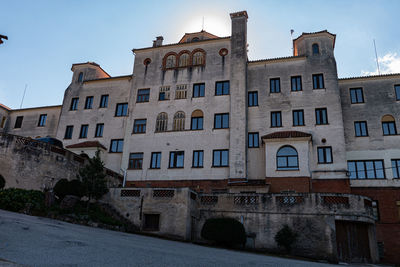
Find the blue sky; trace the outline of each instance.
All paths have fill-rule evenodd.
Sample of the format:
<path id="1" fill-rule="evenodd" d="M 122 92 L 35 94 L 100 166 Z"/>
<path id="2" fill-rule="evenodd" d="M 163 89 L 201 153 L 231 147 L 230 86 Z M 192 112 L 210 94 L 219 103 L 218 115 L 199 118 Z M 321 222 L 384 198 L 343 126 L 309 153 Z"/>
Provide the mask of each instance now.
<path id="1" fill-rule="evenodd" d="M 63 1 L 34 1 L 0 0 L 2 13 L 0 27 L 0 34 L 7 35 L 10 39 L 0 46 L 0 102 L 14 109 L 19 108 L 26 83 L 27 89 L 22 108 L 61 104 L 64 92 L 71 80 L 71 64 L 80 62 L 93 61 L 99 64 L 112 76 L 132 74 L 134 56 L 130 49 L 150 46 L 155 36 L 164 35 L 164 43 L 175 43 L 187 32 L 201 31 L 203 15 L 205 30 L 220 36 L 230 36 L 230 12 L 245 10 L 249 13 L 248 28 L 249 60 L 287 56 L 291 55 L 291 44 L 290 29 L 294 29 L 294 38 L 304 32 L 320 31 L 325 29 L 337 35 L 335 51 L 339 77 L 357 76 L 374 73 L 376 69 L 373 41 L 375 38 L 382 71 L 387 73 L 400 72 L 400 37 L 398 23 L 400 1 L 376 0 L 352 1 L 348 0 L 324 1 L 311 0 L 307 1 L 232 1 L 188 1 L 173 0 L 165 1 L 77 1 L 73 0 Z"/>

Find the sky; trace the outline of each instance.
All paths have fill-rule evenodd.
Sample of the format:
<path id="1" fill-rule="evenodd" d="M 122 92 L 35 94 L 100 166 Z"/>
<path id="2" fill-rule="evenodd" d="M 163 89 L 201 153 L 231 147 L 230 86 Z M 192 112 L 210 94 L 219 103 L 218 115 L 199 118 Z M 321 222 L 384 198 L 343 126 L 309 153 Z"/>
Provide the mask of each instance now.
<path id="1" fill-rule="evenodd" d="M 291 56 L 292 48 L 290 29 L 294 30 L 293 38 L 297 37 L 303 32 L 312 32 L 326 29 L 336 35 L 335 55 L 338 67 L 338 77 L 348 77 L 377 74 L 377 68 L 373 42 L 375 38 L 381 73 L 400 73 L 400 33 L 398 18 L 400 10 L 400 0 L 337 0 L 333 1 L 303 0 L 266 0 L 228 1 L 212 0 L 193 1 L 189 0 L 143 1 L 62 0 L 54 1 L 34 0 L 0 0 L 1 17 L 0 22 L 0 34 L 8 36 L 9 40 L 0 45 L 0 102 L 13 109 L 20 109 L 25 87 L 26 93 L 22 104 L 23 108 L 62 104 L 63 95 L 72 78 L 71 65 L 75 63 L 93 61 L 99 64 L 112 76 L 127 75 L 132 73 L 133 69 L 134 56 L 131 50 L 135 48 L 150 47 L 156 36 L 164 36 L 164 44 L 177 43 L 184 33 L 201 31 L 204 16 L 204 30 L 219 36 L 229 36 L 231 32 L 230 13 L 245 10 L 249 13 L 248 30 L 249 60 Z"/>

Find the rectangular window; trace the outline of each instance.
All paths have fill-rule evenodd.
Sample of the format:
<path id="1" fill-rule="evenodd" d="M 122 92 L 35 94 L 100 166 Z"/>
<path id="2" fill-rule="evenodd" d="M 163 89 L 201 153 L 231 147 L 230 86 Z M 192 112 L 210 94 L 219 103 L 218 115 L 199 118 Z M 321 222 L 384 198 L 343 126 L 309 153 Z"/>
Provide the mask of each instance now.
<path id="1" fill-rule="evenodd" d="M 354 124 L 355 132 L 355 136 L 358 137 L 363 137 L 368 136 L 367 122 L 365 121 L 355 121 Z"/>
<path id="2" fill-rule="evenodd" d="M 395 135 L 397 134 L 396 125 L 395 127 L 395 122 L 393 121 L 389 121 L 385 122 L 382 122 L 382 125 L 383 135 Z"/>
<path id="3" fill-rule="evenodd" d="M 153 169 L 160 169 L 161 163 L 161 152 L 152 152 L 151 157 L 150 168 Z"/>
<path id="4" fill-rule="evenodd" d="M 159 97 L 159 101 L 169 100 L 170 98 L 170 86 L 162 86 L 161 88 L 160 86 Z"/>
<path id="5" fill-rule="evenodd" d="M 248 107 L 258 106 L 258 92 L 256 91 L 251 91 L 253 92 L 248 92 Z"/>
<path id="6" fill-rule="evenodd" d="M 83 108 L 88 109 L 92 109 L 93 101 L 93 96 L 88 96 L 87 98 L 86 96 L 85 107 Z"/>
<path id="7" fill-rule="evenodd" d="M 203 128 L 203 117 L 192 117 L 191 120 L 191 130 L 202 130 Z"/>
<path id="8" fill-rule="evenodd" d="M 391 161 L 393 174 L 393 178 L 400 178 L 400 159 L 392 159 Z"/>
<path id="9" fill-rule="evenodd" d="M 258 148 L 259 146 L 259 133 L 257 132 L 253 132 L 255 133 L 248 133 L 248 148 Z"/>
<path id="10" fill-rule="evenodd" d="M 143 157 L 143 153 L 130 153 L 129 158 L 129 162 L 128 169 L 142 169 Z"/>
<path id="11" fill-rule="evenodd" d="M 218 81 L 220 82 L 216 82 L 215 89 L 215 94 L 216 96 L 223 95 L 229 95 L 230 91 L 230 85 L 229 81 Z"/>
<path id="12" fill-rule="evenodd" d="M 137 103 L 145 102 L 149 102 L 150 90 L 151 89 L 140 89 L 138 90 L 137 99 Z"/>
<path id="13" fill-rule="evenodd" d="M 229 113 L 223 113 L 221 114 L 215 114 L 214 121 L 214 129 L 222 129 L 229 128 Z"/>
<path id="14" fill-rule="evenodd" d="M 192 167 L 195 168 L 202 168 L 203 166 L 203 159 L 204 151 L 202 150 L 196 150 L 198 151 L 193 151 L 193 156 Z"/>
<path id="15" fill-rule="evenodd" d="M 128 103 L 119 103 L 116 105 L 116 109 L 115 116 L 118 117 L 123 116 L 127 116 L 128 114 Z"/>
<path id="16" fill-rule="evenodd" d="M 38 125 L 40 127 L 44 127 L 46 124 L 47 114 L 41 114 L 39 118 Z"/>
<path id="17" fill-rule="evenodd" d="M 272 78 L 274 79 L 270 79 L 270 93 L 279 93 L 281 92 L 280 85 L 280 78 Z"/>
<path id="18" fill-rule="evenodd" d="M 183 168 L 184 166 L 184 151 L 172 151 L 174 152 L 170 152 L 169 167 L 170 168 Z"/>
<path id="19" fill-rule="evenodd" d="M 15 123 L 14 128 L 20 128 L 22 127 L 23 117 L 24 116 L 17 116 L 16 119 Z"/>
<path id="20" fill-rule="evenodd" d="M 328 124 L 328 122 L 327 109 L 325 108 L 317 108 L 319 109 L 315 109 L 316 121 L 316 125 L 324 125 Z"/>
<path id="21" fill-rule="evenodd" d="M 313 89 L 323 89 L 325 88 L 323 74 L 314 74 L 312 75 L 313 81 Z"/>
<path id="22" fill-rule="evenodd" d="M 70 110 L 77 110 L 79 101 L 79 98 L 72 98 L 71 101 Z"/>
<path id="23" fill-rule="evenodd" d="M 137 119 L 133 121 L 135 122 L 134 123 L 133 134 L 146 133 L 146 125 L 147 119 Z"/>
<path id="24" fill-rule="evenodd" d="M 351 88 L 350 91 L 350 96 L 351 102 L 352 104 L 359 103 L 364 103 L 363 93 L 363 89 L 361 88 Z"/>
<path id="25" fill-rule="evenodd" d="M 302 91 L 302 85 L 301 76 L 292 76 L 291 79 L 291 91 Z"/>
<path id="26" fill-rule="evenodd" d="M 3 116 L 0 124 L 0 128 L 4 128 L 5 124 L 7 118 L 4 116 Z"/>
<path id="27" fill-rule="evenodd" d="M 175 95 L 175 99 L 186 99 L 187 97 L 187 85 L 185 84 L 181 84 L 183 85 L 177 85 L 176 88 Z"/>
<path id="28" fill-rule="evenodd" d="M 278 111 L 274 112 L 271 112 L 271 127 L 282 127 L 281 112 L 282 111 Z"/>
<path id="29" fill-rule="evenodd" d="M 109 95 L 102 95 L 100 99 L 100 106 L 98 107 L 103 108 L 107 108 L 108 106 L 108 101 Z"/>
<path id="30" fill-rule="evenodd" d="M 213 167 L 228 167 L 229 165 L 229 150 L 213 150 Z"/>
<path id="31" fill-rule="evenodd" d="M 400 85 L 395 85 L 394 87 L 396 96 L 396 100 L 399 101 L 400 99 Z"/>
<path id="32" fill-rule="evenodd" d="M 118 153 L 123 152 L 123 139 L 112 139 L 110 143 L 110 153 Z"/>
<path id="33" fill-rule="evenodd" d="M 193 96 L 194 98 L 199 97 L 204 97 L 205 93 L 205 85 L 204 83 L 200 83 L 198 84 L 194 84 L 193 87 Z"/>
<path id="34" fill-rule="evenodd" d="M 80 134 L 79 133 L 79 138 L 87 138 L 88 129 L 88 125 L 81 125 Z"/>
<path id="35" fill-rule="evenodd" d="M 71 125 L 67 126 L 66 125 L 66 130 L 65 132 L 64 139 L 70 139 L 72 138 L 73 130 L 73 126 Z"/>
<path id="36" fill-rule="evenodd" d="M 324 164 L 333 163 L 332 154 L 332 148 L 330 147 L 319 147 L 317 148 L 318 158 L 318 163 L 320 164 Z"/>
<path id="37" fill-rule="evenodd" d="M 360 160 L 358 161 L 348 161 L 348 165 L 349 177 L 351 179 L 373 179 L 377 178 L 381 179 L 385 178 L 384 165 L 383 160 Z"/>
<path id="38" fill-rule="evenodd" d="M 148 231 L 159 231 L 159 223 L 160 215 L 158 214 L 144 214 L 144 217 L 143 230 Z"/>
<path id="39" fill-rule="evenodd" d="M 304 123 L 304 111 L 302 110 L 294 110 L 293 113 L 293 126 L 302 126 L 306 125 Z"/>
<path id="40" fill-rule="evenodd" d="M 103 135 L 104 124 L 102 123 L 100 123 L 96 125 L 95 136 L 96 137 L 102 137 Z"/>

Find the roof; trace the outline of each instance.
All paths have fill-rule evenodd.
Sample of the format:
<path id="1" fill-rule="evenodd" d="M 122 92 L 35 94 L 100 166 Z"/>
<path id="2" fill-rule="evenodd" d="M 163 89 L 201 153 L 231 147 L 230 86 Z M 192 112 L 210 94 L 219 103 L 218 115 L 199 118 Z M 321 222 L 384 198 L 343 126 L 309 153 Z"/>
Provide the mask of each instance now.
<path id="1" fill-rule="evenodd" d="M 279 61 L 288 61 L 301 59 L 305 59 L 305 56 L 288 56 L 286 57 L 279 57 L 275 58 L 263 59 L 248 61 L 249 64 L 254 63 L 272 62 Z"/>
<path id="2" fill-rule="evenodd" d="M 84 83 L 88 82 L 97 81 L 105 81 L 113 79 L 121 79 L 128 78 L 128 79 L 132 78 L 132 75 L 124 75 L 120 76 L 117 76 L 104 78 L 100 78 L 88 80 L 84 80 Z"/>
<path id="3" fill-rule="evenodd" d="M 80 63 L 76 63 L 72 64 L 71 69 L 71 71 L 75 71 L 73 70 L 75 66 L 85 65 L 87 64 L 92 65 L 101 69 L 107 76 L 111 77 L 111 75 L 110 75 L 98 64 L 97 63 L 88 61 L 89 62 Z"/>
<path id="4" fill-rule="evenodd" d="M 357 79 L 371 79 L 384 77 L 399 76 L 400 78 L 400 73 L 392 73 L 390 74 L 371 75 L 361 76 L 351 77 L 339 78 L 339 81 L 343 81 Z"/>
<path id="5" fill-rule="evenodd" d="M 21 111 L 35 109 L 40 109 L 55 108 L 60 108 L 61 110 L 62 105 L 53 105 L 51 106 L 46 106 L 34 107 L 26 108 L 16 109 L 12 109 L 13 112 L 17 111 Z"/>
<path id="6" fill-rule="evenodd" d="M 321 30 L 323 31 L 314 32 L 310 32 L 308 33 L 304 32 L 299 36 L 295 39 L 293 40 L 293 44 L 299 40 L 299 39 L 312 35 L 326 34 L 330 36 L 333 40 L 333 49 L 335 46 L 336 34 L 333 34 L 326 30 Z"/>
<path id="7" fill-rule="evenodd" d="M 199 32 L 189 33 L 185 33 L 185 34 L 181 39 L 179 42 L 180 43 L 193 42 L 192 39 L 194 38 L 198 38 L 198 40 L 197 41 L 209 39 L 212 39 L 219 38 L 219 37 L 203 30 Z"/>
<path id="8" fill-rule="evenodd" d="M 10 110 L 12 109 L 0 103 L 0 107 L 9 111 Z"/>
<path id="9" fill-rule="evenodd" d="M 311 137 L 312 135 L 308 133 L 297 131 L 278 131 L 280 132 L 276 132 L 262 136 L 261 138 L 264 139 L 274 139 L 291 138 L 296 138 L 307 137 Z"/>
<path id="10" fill-rule="evenodd" d="M 101 142 L 95 141 L 85 141 L 87 142 L 83 142 L 66 146 L 66 148 L 90 148 L 97 147 L 105 149 L 107 148 L 100 143 Z"/>

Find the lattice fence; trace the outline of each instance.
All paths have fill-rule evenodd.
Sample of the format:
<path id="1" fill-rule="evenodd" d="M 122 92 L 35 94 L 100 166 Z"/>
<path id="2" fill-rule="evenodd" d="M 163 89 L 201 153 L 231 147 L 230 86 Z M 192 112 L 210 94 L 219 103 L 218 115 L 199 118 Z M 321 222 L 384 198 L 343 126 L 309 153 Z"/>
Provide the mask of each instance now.
<path id="1" fill-rule="evenodd" d="M 175 191 L 173 190 L 166 190 L 160 189 L 162 190 L 153 190 L 153 197 L 160 198 L 170 198 L 174 197 L 174 195 Z"/>
<path id="2" fill-rule="evenodd" d="M 257 196 L 235 196 L 234 199 L 234 204 L 239 205 L 254 205 L 258 204 L 259 200 L 259 197 Z"/>
<path id="3" fill-rule="evenodd" d="M 276 199 L 277 203 L 281 204 L 282 205 L 287 205 L 289 206 L 297 204 L 304 202 L 304 197 L 302 196 L 293 196 L 287 195 L 289 196 L 277 196 Z"/>
<path id="4" fill-rule="evenodd" d="M 142 191 L 138 190 L 134 190 L 124 189 L 122 190 L 121 191 L 120 196 L 123 197 L 140 197 L 140 192 Z"/>
<path id="5" fill-rule="evenodd" d="M 339 205 L 348 207 L 349 205 L 349 197 L 343 196 L 322 196 L 323 204 L 328 205 Z"/>
<path id="6" fill-rule="evenodd" d="M 218 201 L 218 196 L 201 196 L 201 204 L 209 205 L 213 205 L 217 203 Z"/>

